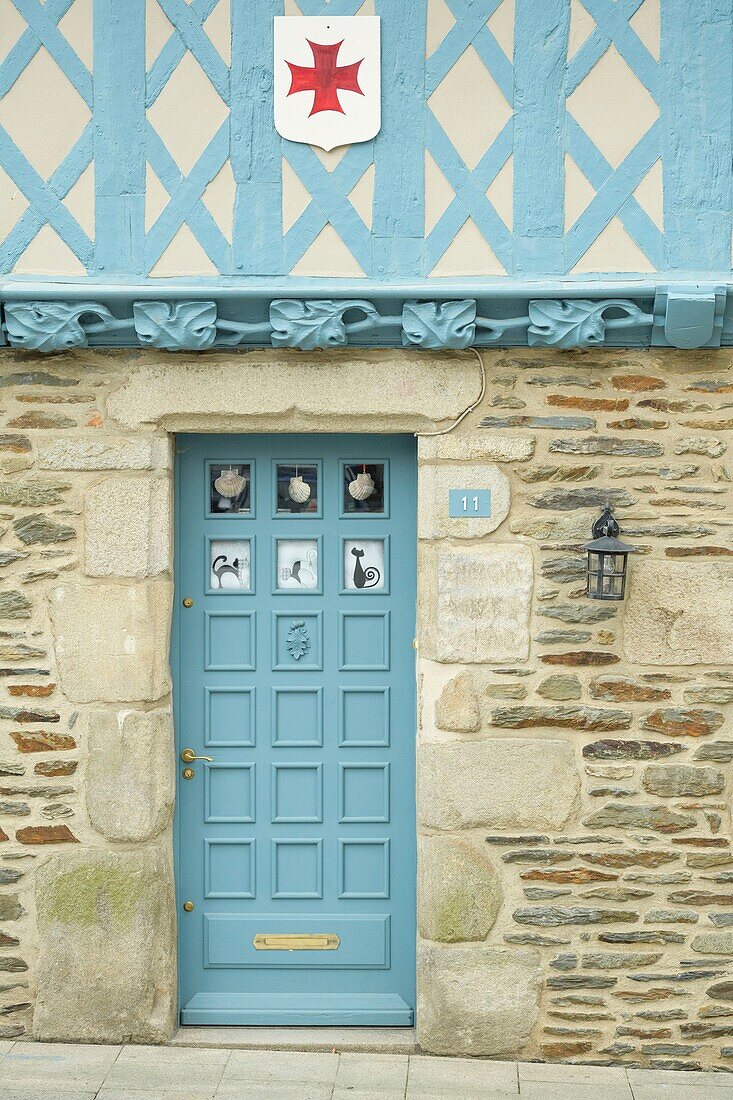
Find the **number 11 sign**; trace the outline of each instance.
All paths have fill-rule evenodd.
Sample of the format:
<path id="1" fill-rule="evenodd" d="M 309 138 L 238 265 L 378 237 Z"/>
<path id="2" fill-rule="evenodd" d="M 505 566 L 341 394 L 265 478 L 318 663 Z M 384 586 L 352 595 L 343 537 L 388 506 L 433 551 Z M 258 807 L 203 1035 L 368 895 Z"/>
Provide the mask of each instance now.
<path id="1" fill-rule="evenodd" d="M 449 517 L 454 518 L 470 518 L 487 517 L 491 515 L 491 491 L 484 489 L 449 489 Z"/>

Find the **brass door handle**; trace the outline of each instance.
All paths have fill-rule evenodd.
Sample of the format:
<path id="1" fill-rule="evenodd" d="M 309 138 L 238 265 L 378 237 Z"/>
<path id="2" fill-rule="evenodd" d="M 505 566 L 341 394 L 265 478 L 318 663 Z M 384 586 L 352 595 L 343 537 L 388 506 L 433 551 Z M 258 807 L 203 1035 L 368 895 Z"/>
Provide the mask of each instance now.
<path id="1" fill-rule="evenodd" d="M 188 748 L 184 748 L 180 754 L 182 762 L 189 763 L 198 760 L 213 762 L 213 758 L 209 756 L 199 755 L 196 754 L 195 750 Z"/>

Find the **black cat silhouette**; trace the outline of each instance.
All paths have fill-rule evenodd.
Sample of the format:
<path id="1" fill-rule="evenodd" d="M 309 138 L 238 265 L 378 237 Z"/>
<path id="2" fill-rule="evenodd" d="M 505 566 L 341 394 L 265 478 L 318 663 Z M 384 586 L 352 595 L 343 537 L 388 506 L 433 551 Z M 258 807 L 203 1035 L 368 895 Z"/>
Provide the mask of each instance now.
<path id="1" fill-rule="evenodd" d="M 361 589 L 374 587 L 379 584 L 381 576 L 380 571 L 375 567 L 367 567 L 366 570 L 362 567 L 361 558 L 363 558 L 365 551 L 357 548 L 352 548 L 351 553 L 356 559 L 353 577 L 354 584 L 357 589 Z"/>
<path id="2" fill-rule="evenodd" d="M 242 582 L 239 572 L 239 566 L 245 564 L 244 560 L 236 558 L 230 565 L 225 555 L 220 555 L 214 559 L 212 566 L 212 571 L 217 577 L 219 589 L 223 587 L 222 580 L 222 576 L 228 574 L 234 575 L 237 579 L 239 586 Z M 218 565 L 219 561 L 224 564 Z"/>

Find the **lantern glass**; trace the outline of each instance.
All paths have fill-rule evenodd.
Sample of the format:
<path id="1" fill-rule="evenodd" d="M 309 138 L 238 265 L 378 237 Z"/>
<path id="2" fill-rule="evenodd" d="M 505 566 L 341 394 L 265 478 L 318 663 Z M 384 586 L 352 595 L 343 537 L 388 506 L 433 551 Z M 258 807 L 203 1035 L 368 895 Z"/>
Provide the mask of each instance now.
<path id="1" fill-rule="evenodd" d="M 627 553 L 588 550 L 587 594 L 590 598 L 604 600 L 622 600 L 624 596 L 626 575 Z"/>

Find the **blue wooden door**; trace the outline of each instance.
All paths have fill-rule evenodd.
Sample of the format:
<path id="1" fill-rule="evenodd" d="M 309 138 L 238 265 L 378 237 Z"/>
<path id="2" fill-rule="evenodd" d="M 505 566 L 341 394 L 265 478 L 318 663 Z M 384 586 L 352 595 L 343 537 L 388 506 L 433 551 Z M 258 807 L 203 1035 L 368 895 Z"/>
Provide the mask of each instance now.
<path id="1" fill-rule="evenodd" d="M 414 656 L 416 537 L 416 468 L 414 439 L 400 436 L 228 435 L 178 437 L 175 646 L 174 670 L 178 766 L 177 857 L 182 1023 L 187 1024 L 250 1024 L 409 1025 L 413 1018 L 415 978 Z"/>

